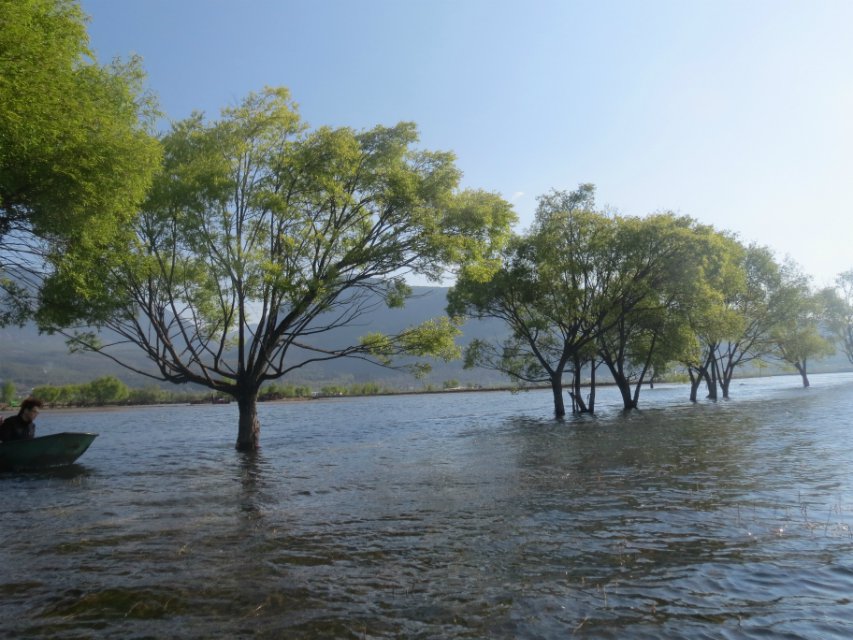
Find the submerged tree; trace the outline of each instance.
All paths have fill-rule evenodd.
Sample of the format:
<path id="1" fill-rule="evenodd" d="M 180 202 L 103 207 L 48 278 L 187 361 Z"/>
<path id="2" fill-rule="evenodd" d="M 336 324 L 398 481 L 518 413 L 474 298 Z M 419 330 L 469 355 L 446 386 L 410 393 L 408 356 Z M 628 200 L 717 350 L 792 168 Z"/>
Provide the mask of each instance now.
<path id="1" fill-rule="evenodd" d="M 551 386 L 557 418 L 564 415 L 563 375 L 570 370 L 572 407 L 575 412 L 594 411 L 595 371 L 603 361 L 615 379 L 626 409 L 637 407 L 640 386 L 654 366 L 660 368 L 684 348 L 684 323 L 680 314 L 694 296 L 691 236 L 693 221 L 663 213 L 646 219 L 613 216 L 594 210 L 594 186 L 582 185 L 574 192 L 554 192 L 540 198 L 535 222 L 528 234 L 517 239 L 505 254 L 502 266 L 489 281 L 461 278 L 449 294 L 450 312 L 481 318 L 498 318 L 508 325 L 510 336 L 501 342 L 475 341 L 468 347 L 466 363 L 502 371 L 521 383 L 547 383 Z M 581 373 L 589 370 L 590 393 L 586 402 L 581 394 Z"/>
<path id="2" fill-rule="evenodd" d="M 563 377 L 568 367 L 574 365 L 576 378 L 580 373 L 577 369 L 592 352 L 589 348 L 598 334 L 602 311 L 598 304 L 600 291 L 609 284 L 608 266 L 614 258 L 613 220 L 594 211 L 594 187 L 585 183 L 573 192 L 554 192 L 540 198 L 534 225 L 527 235 L 516 238 L 503 254 L 501 267 L 490 278 L 470 277 L 464 272 L 448 295 L 448 313 L 477 318 L 494 318 L 504 321 L 511 334 L 501 342 L 478 340 L 471 343 L 466 350 L 466 366 L 479 366 L 501 371 L 520 383 L 548 383 L 552 390 L 555 415 L 560 418 L 566 414 L 563 396 Z M 574 398 L 580 411 L 586 410 L 581 398 Z"/>
<path id="3" fill-rule="evenodd" d="M 768 356 L 774 349 L 772 333 L 779 320 L 785 316 L 785 310 L 779 308 L 780 303 L 779 294 L 782 283 L 780 267 L 768 248 L 754 245 L 736 249 L 738 275 L 723 292 L 723 302 L 733 319 L 727 331 L 719 335 L 713 346 L 713 377 L 717 382 L 724 398 L 729 398 L 731 382 L 737 368 Z"/>
<path id="4" fill-rule="evenodd" d="M 149 133 L 154 117 L 153 100 L 142 91 L 143 76 L 138 60 L 103 67 L 95 62 L 89 49 L 84 15 L 74 0 L 0 0 L 0 325 L 23 322 L 29 317 L 43 277 L 58 262 L 80 253 L 101 253 L 103 246 L 127 227 L 130 217 L 144 197 L 159 160 L 159 144 Z"/>
<path id="5" fill-rule="evenodd" d="M 838 275 L 835 288 L 824 289 L 820 294 L 826 310 L 826 324 L 836 343 L 840 346 L 850 362 L 853 363 L 853 270 L 848 270 Z"/>
<path id="6" fill-rule="evenodd" d="M 49 324 L 66 327 L 73 319 L 111 330 L 119 339 L 105 345 L 90 333 L 74 334 L 72 347 L 98 351 L 131 368 L 115 349 L 125 342 L 140 347 L 158 369 L 138 372 L 175 383 L 194 382 L 235 398 L 239 409 L 238 449 L 257 449 L 260 429 L 255 403 L 261 386 L 310 363 L 342 357 L 359 357 L 386 364 L 397 354 L 454 356 L 456 328 L 445 317 L 390 335 L 369 334 L 353 344 L 334 344 L 335 329 L 353 324 L 378 305 L 401 306 L 410 292 L 403 278 L 408 272 L 439 279 L 444 264 L 482 265 L 508 235 L 513 216 L 510 206 L 495 194 L 456 191 L 459 175 L 451 153 L 417 151 L 415 126 L 407 123 L 360 132 L 344 128 L 306 131 L 285 89 L 266 89 L 207 124 L 199 114 L 177 124 L 164 140 L 165 165 L 135 226 L 135 242 L 120 255 L 60 275 L 47 292 L 55 311 L 42 319 Z M 75 279 L 85 272 L 88 280 L 104 284 L 97 294 L 76 300 Z"/>
<path id="7" fill-rule="evenodd" d="M 637 408 L 641 387 L 656 370 L 663 370 L 669 362 L 682 359 L 693 343 L 689 331 L 688 316 L 696 307 L 701 294 L 702 263 L 694 260 L 697 251 L 696 224 L 692 219 L 668 214 L 657 214 L 644 218 L 623 218 L 619 220 L 617 239 L 618 266 L 615 271 L 619 285 L 612 288 L 610 298 L 602 302 L 609 310 L 602 324 L 606 328 L 597 339 L 598 353 L 610 372 L 622 398 L 624 410 Z"/>
<path id="8" fill-rule="evenodd" d="M 806 275 L 792 262 L 783 266 L 782 275 L 783 282 L 778 295 L 778 307 L 780 315 L 774 328 L 772 338 L 776 347 L 775 355 L 783 361 L 793 366 L 801 376 L 803 387 L 810 387 L 808 375 L 808 361 L 832 355 L 834 348 L 832 342 L 822 335 L 821 328 L 825 315 L 824 297 L 812 291 L 810 278 Z"/>
<path id="9" fill-rule="evenodd" d="M 685 310 L 692 346 L 684 351 L 679 361 L 686 369 L 690 378 L 690 400 L 696 403 L 700 386 L 704 381 L 708 390 L 708 396 L 713 399 L 717 398 L 719 371 L 716 358 L 719 346 L 727 336 L 735 335 L 739 330 L 741 320 L 733 306 L 727 303 L 727 292 L 740 290 L 744 275 L 741 266 L 741 245 L 729 235 L 708 227 L 697 227 L 695 237 L 693 263 L 701 266 L 701 275 L 695 282 L 695 293 L 692 306 Z"/>

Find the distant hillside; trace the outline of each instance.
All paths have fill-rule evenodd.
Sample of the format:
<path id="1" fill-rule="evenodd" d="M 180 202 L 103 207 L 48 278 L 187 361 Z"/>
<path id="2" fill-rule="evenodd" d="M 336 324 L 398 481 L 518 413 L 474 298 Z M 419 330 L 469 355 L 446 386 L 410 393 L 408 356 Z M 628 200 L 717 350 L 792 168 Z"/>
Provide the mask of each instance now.
<path id="1" fill-rule="evenodd" d="M 63 385 L 84 382 L 109 375 L 119 378 L 132 387 L 142 387 L 154 384 L 166 385 L 124 369 L 105 357 L 89 353 L 69 353 L 61 336 L 40 335 L 34 327 L 0 329 L 0 381 L 11 380 L 20 391 L 44 384 Z M 446 363 L 431 360 L 433 371 L 423 379 L 355 359 L 340 359 L 309 365 L 280 382 L 301 385 L 308 385 L 315 389 L 328 385 L 348 385 L 353 383 L 374 382 L 393 389 L 420 389 L 426 386 L 441 387 L 445 382 L 456 381 L 462 385 L 496 386 L 508 383 L 507 378 L 495 372 L 482 369 L 464 370 L 461 361 Z M 415 287 L 413 296 L 403 309 L 380 308 L 357 323 L 327 334 L 327 346 L 340 346 L 352 343 L 369 331 L 393 332 L 445 314 L 447 287 Z M 501 322 L 491 321 L 470 321 L 462 327 L 463 333 L 459 343 L 463 345 L 476 338 L 491 339 L 505 335 L 507 330 Z M 837 354 L 831 358 L 809 363 L 810 372 L 814 373 L 852 369 L 844 354 Z M 129 345 L 124 352 L 126 358 L 137 364 L 139 368 L 151 370 L 151 366 L 138 349 Z M 790 369 L 775 364 L 761 369 L 754 367 L 744 368 L 740 375 L 771 374 Z M 600 381 L 604 382 L 606 377 L 602 370 Z"/>
<path id="2" fill-rule="evenodd" d="M 160 383 L 131 372 L 105 357 L 90 353 L 69 353 L 62 335 L 40 335 L 34 326 L 0 328 L 0 380 L 12 380 L 20 390 L 44 384 L 62 385 L 87 381 L 112 374 L 134 388 Z M 329 384 L 348 384 L 356 382 L 376 382 L 381 385 L 401 389 L 409 388 L 418 389 L 426 385 L 441 386 L 445 381 L 456 380 L 461 384 L 493 385 L 507 383 L 506 378 L 494 372 L 483 370 L 464 370 L 460 361 L 448 363 L 432 360 L 433 372 L 423 379 L 354 359 L 340 359 L 310 365 L 281 382 L 310 385 L 316 388 Z M 366 333 L 396 331 L 445 314 L 447 287 L 415 287 L 413 296 L 403 309 L 380 308 L 357 323 L 328 333 L 328 346 L 350 344 Z M 458 342 L 465 344 L 475 338 L 492 338 L 505 332 L 503 324 L 493 321 L 472 321 L 463 326 L 464 335 Z M 126 357 L 142 369 L 153 370 L 137 348 L 129 346 L 123 352 Z"/>

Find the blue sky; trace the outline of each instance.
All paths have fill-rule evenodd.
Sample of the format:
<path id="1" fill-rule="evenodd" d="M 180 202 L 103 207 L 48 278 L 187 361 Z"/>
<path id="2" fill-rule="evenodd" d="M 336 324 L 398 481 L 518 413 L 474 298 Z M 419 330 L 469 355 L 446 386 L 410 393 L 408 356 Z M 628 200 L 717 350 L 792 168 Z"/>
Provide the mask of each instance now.
<path id="1" fill-rule="evenodd" d="M 93 48 L 101 61 L 136 54 L 142 56 L 150 86 L 169 118 L 180 119 L 199 109 L 212 116 L 266 85 L 287 85 L 308 124 L 364 128 L 406 120 L 418 123 L 424 148 L 455 151 L 465 186 L 498 192 L 514 203 L 523 230 L 531 222 L 537 195 L 591 181 L 597 185 L 598 203 L 632 216 L 668 209 L 737 233 L 743 241 L 769 245 L 780 259 L 790 255 L 821 285 L 831 284 L 838 272 L 853 268 L 853 6 L 850 0 L 523 0 L 82 0 Z"/>

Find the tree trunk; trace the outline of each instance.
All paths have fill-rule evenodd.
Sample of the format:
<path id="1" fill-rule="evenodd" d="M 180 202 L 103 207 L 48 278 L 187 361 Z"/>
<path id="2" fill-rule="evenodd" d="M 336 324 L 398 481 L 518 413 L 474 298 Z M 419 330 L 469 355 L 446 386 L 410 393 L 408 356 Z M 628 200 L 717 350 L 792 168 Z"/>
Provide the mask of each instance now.
<path id="1" fill-rule="evenodd" d="M 583 391 L 581 377 L 581 373 L 583 370 L 580 359 L 577 355 L 574 358 L 571 390 L 568 395 L 572 398 L 572 413 L 576 415 L 583 413 L 588 413 L 589 410 L 583 400 Z"/>
<path id="2" fill-rule="evenodd" d="M 551 377 L 551 384 L 554 401 L 555 415 L 556 418 L 562 418 L 566 415 L 563 396 L 562 381 L 561 376 L 555 375 Z"/>
<path id="3" fill-rule="evenodd" d="M 807 368 L 805 360 L 795 363 L 795 367 L 801 376 L 804 388 L 809 388 L 810 384 L 807 373 Z"/>
<path id="4" fill-rule="evenodd" d="M 596 377 L 596 372 L 597 366 L 593 357 L 590 362 L 591 369 L 590 378 L 590 390 L 588 408 L 589 413 L 594 414 L 595 410 Z"/>
<path id="5" fill-rule="evenodd" d="M 240 451 L 253 451 L 259 448 L 260 425 L 257 414 L 257 390 L 237 397 L 237 401 L 239 412 L 238 437 L 236 445 L 236 449 Z"/>
<path id="6" fill-rule="evenodd" d="M 705 370 L 704 375 L 708 392 L 708 398 L 714 401 L 718 400 L 717 399 L 717 385 L 716 370 L 711 366 L 711 371 Z"/>
<path id="7" fill-rule="evenodd" d="M 572 410 L 573 414 L 578 415 L 590 412 L 583 400 L 579 385 L 573 382 L 569 395 L 572 401 Z"/>
<path id="8" fill-rule="evenodd" d="M 623 409 L 626 411 L 636 408 L 636 406 L 634 402 L 631 383 L 621 374 L 618 378 L 614 375 L 614 380 L 620 393 L 623 403 Z"/>
<path id="9" fill-rule="evenodd" d="M 694 368 L 691 366 L 687 368 L 690 379 L 690 402 L 697 403 L 698 389 L 701 384 L 702 380 L 701 372 L 698 371 L 694 372 Z"/>
<path id="10" fill-rule="evenodd" d="M 722 395 L 724 399 L 729 399 L 729 389 L 732 378 L 725 374 L 720 380 L 720 386 L 722 390 Z"/>
<path id="11" fill-rule="evenodd" d="M 623 409 L 627 411 L 635 408 L 635 404 L 633 399 L 632 386 L 630 382 L 626 377 L 622 369 L 612 362 L 605 360 L 605 363 L 611 373 L 613 379 L 620 393 L 623 403 Z"/>

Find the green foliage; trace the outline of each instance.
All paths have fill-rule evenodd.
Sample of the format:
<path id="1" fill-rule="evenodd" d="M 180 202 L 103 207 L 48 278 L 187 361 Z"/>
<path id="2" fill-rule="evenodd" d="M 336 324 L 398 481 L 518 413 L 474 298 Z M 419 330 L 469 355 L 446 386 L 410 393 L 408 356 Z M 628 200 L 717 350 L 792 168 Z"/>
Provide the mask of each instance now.
<path id="1" fill-rule="evenodd" d="M 63 396 L 62 388 L 51 385 L 42 385 L 33 389 L 33 396 L 42 400 L 45 404 L 53 406 L 66 403 L 60 401 L 60 397 Z"/>
<path id="2" fill-rule="evenodd" d="M 142 388 L 128 388 L 122 382 L 111 376 L 107 376 L 86 383 L 67 385 L 43 385 L 35 388 L 31 394 L 51 406 L 68 406 L 81 407 L 129 405 L 178 404 L 208 402 L 212 400 L 210 394 L 188 391 L 178 392 L 165 390 L 153 385 Z"/>
<path id="3" fill-rule="evenodd" d="M 149 134 L 155 112 L 151 98 L 142 89 L 143 76 L 138 59 L 101 66 L 94 61 L 89 50 L 84 15 L 73 0 L 0 0 L 0 211 L 0 285 L 3 295 L 0 324 L 23 321 L 33 309 L 32 291 L 37 290 L 45 273 L 60 272 L 65 283 L 78 285 L 84 296 L 86 277 L 77 270 L 81 261 L 103 259 L 102 250 L 108 243 L 124 233 L 137 204 L 143 199 L 159 160 L 159 145 Z"/>
<path id="4" fill-rule="evenodd" d="M 287 384 L 269 384 L 264 387 L 259 394 L 258 398 L 262 401 L 270 401 L 282 399 L 312 398 L 313 392 L 311 388 L 307 386 L 299 386 Z"/>
<path id="5" fill-rule="evenodd" d="M 171 400 L 168 393 L 155 385 L 151 385 L 143 388 L 136 388 L 130 389 L 127 399 L 127 404 L 132 405 L 150 405 L 167 403 Z"/>
<path id="6" fill-rule="evenodd" d="M 118 404 L 126 400 L 129 396 L 129 388 L 122 382 L 115 377 L 107 376 L 90 382 L 84 392 L 87 397 L 95 404 Z"/>
<path id="7" fill-rule="evenodd" d="M 355 383 L 347 386 L 341 385 L 327 385 L 322 387 L 320 391 L 320 395 L 329 397 L 352 396 L 365 396 L 376 395 L 388 392 L 375 382 L 368 382 L 366 383 Z"/>
<path id="8" fill-rule="evenodd" d="M 602 302 L 607 311 L 601 324 L 602 330 L 596 341 L 599 356 L 610 371 L 622 394 L 625 409 L 636 407 L 643 382 L 651 375 L 666 369 L 670 362 L 693 358 L 696 343 L 690 328 L 690 321 L 708 302 L 706 295 L 704 261 L 700 259 L 708 230 L 691 219 L 669 213 L 661 213 L 642 218 L 616 218 L 616 251 L 618 256 L 614 264 L 612 284 L 604 294 Z"/>
<path id="9" fill-rule="evenodd" d="M 812 291 L 810 278 L 801 272 L 797 265 L 787 262 L 782 272 L 782 284 L 778 292 L 776 301 L 778 314 L 772 335 L 776 348 L 777 357 L 795 367 L 803 376 L 805 384 L 807 361 L 828 356 L 834 354 L 834 344 L 820 332 L 821 324 L 826 315 L 826 299 L 821 293 Z"/>
<path id="10" fill-rule="evenodd" d="M 836 287 L 822 290 L 819 294 L 823 311 L 823 319 L 834 340 L 841 348 L 851 363 L 853 363 L 853 270 L 848 270 L 838 275 L 836 282 Z"/>
<path id="11" fill-rule="evenodd" d="M 16 397 L 15 392 L 16 391 L 15 386 L 13 382 L 9 380 L 5 380 L 0 387 L 0 401 L 4 404 L 10 405 L 14 401 Z"/>
<path id="12" fill-rule="evenodd" d="M 448 362 L 461 357 L 461 350 L 456 344 L 454 339 L 462 334 L 453 320 L 447 317 L 440 317 L 425 322 L 400 334 L 401 353 L 409 354 L 417 356 L 432 356 Z"/>
<path id="13" fill-rule="evenodd" d="M 59 286 L 50 290 L 67 314 L 54 319 L 66 326 L 75 320 L 106 327 L 119 337 L 116 341 L 99 343 L 80 333 L 71 340 L 76 347 L 109 354 L 115 344 L 134 343 L 152 360 L 161 379 L 177 383 L 192 382 L 235 397 L 254 397 L 262 386 L 314 361 L 345 357 L 367 358 L 389 366 L 398 355 L 449 358 L 458 354 L 451 340 L 457 332 L 449 321 L 435 321 L 388 336 L 374 336 L 330 350 L 315 337 L 356 322 L 380 303 L 399 308 L 412 293 L 403 278 L 412 272 L 437 280 L 449 266 L 460 270 L 476 262 L 486 263 L 506 236 L 514 217 L 508 204 L 495 195 L 457 189 L 460 174 L 450 153 L 415 149 L 418 134 L 412 122 L 360 131 L 345 128 L 306 130 L 286 89 L 268 88 L 223 111 L 220 119 L 209 123 L 199 114 L 177 124 L 163 139 L 164 164 L 135 223 L 133 240 L 118 247 L 102 265 L 79 265 L 74 274 L 90 274 L 83 287 L 91 294 L 76 306 L 66 293 L 81 287 Z"/>
<path id="14" fill-rule="evenodd" d="M 609 286 L 614 260 L 614 221 L 592 210 L 594 191 L 591 185 L 582 185 L 574 193 L 554 192 L 540 198 L 535 222 L 528 235 L 512 237 L 504 246 L 499 267 L 487 280 L 479 273 L 463 272 L 448 296 L 448 313 L 483 318 L 489 317 L 503 320 L 512 333 L 501 345 L 480 340 L 470 344 L 466 353 L 466 366 L 487 366 L 504 372 L 514 379 L 530 383 L 558 381 L 572 356 L 581 353 L 595 338 L 594 326 L 600 321 L 603 310 L 598 292 Z"/>
<path id="15" fill-rule="evenodd" d="M 475 339 L 466 349 L 465 366 L 483 366 L 502 371 L 521 384 L 551 383 L 552 388 L 560 388 L 564 371 L 570 369 L 578 380 L 583 364 L 598 359 L 606 364 L 622 392 L 626 407 L 635 406 L 643 380 L 664 370 L 675 360 L 700 368 L 706 360 L 703 345 L 717 346 L 723 338 L 739 336 L 748 327 L 755 332 L 760 300 L 764 305 L 762 330 L 766 335 L 769 304 L 767 290 L 772 281 L 772 258 L 756 249 L 750 253 L 729 236 L 686 217 L 663 213 L 640 218 L 621 216 L 595 210 L 594 186 L 582 183 L 574 192 L 554 191 L 540 198 L 533 226 L 528 233 L 510 238 L 500 256 L 500 265 L 487 279 L 463 273 L 448 295 L 448 314 L 501 319 L 510 330 L 510 337 L 499 342 Z M 562 400 L 555 396 L 555 408 L 559 416 Z M 749 346 L 755 349 L 758 341 L 752 336 Z M 751 261 L 749 271 L 743 266 L 748 257 Z"/>
<path id="16" fill-rule="evenodd" d="M 510 205 L 498 195 L 481 191 L 468 190 L 461 193 L 449 203 L 435 241 L 439 250 L 439 256 L 444 263 L 460 265 L 460 273 L 469 279 L 482 282 L 487 280 L 501 267 L 500 252 L 512 240 L 511 226 L 517 219 Z"/>
<path id="17" fill-rule="evenodd" d="M 457 324 L 449 317 L 439 317 L 407 329 L 394 336 L 389 336 L 374 331 L 360 338 L 360 348 L 376 361 L 387 366 L 392 366 L 396 356 L 406 355 L 424 357 L 428 356 L 438 358 L 446 362 L 461 357 L 462 353 L 454 339 L 462 334 Z M 418 378 L 432 371 L 429 362 L 417 362 L 404 366 Z"/>
<path id="18" fill-rule="evenodd" d="M 772 336 L 774 327 L 785 314 L 784 309 L 780 309 L 778 297 L 782 283 L 780 266 L 769 249 L 753 244 L 744 247 L 733 239 L 725 238 L 728 269 L 722 272 L 728 276 L 720 280 L 719 297 L 716 303 L 720 321 L 712 332 L 705 335 L 706 358 L 713 370 L 713 377 L 717 377 L 725 398 L 729 396 L 729 385 L 734 375 L 736 368 L 746 363 L 759 360 L 773 351 L 774 347 Z"/>
<path id="19" fill-rule="evenodd" d="M 67 385 L 59 387 L 48 385 L 38 387 L 33 390 L 33 395 L 49 405 L 80 406 L 100 406 L 122 404 L 130 398 L 131 394 L 129 388 L 122 382 L 113 376 L 106 376 L 87 383 L 74 385 Z"/>

